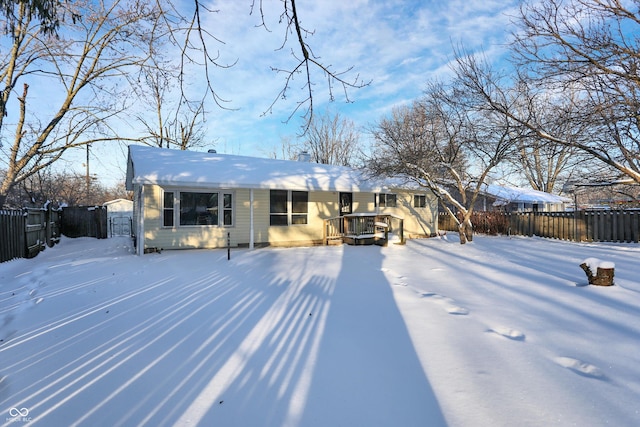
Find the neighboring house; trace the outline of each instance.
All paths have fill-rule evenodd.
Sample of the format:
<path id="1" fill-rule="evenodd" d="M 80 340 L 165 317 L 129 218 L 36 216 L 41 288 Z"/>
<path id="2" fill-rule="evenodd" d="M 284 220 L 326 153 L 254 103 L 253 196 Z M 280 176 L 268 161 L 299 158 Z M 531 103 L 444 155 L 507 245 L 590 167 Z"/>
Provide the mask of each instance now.
<path id="1" fill-rule="evenodd" d="M 118 236 L 123 236 L 131 235 L 131 230 L 133 215 L 133 201 L 120 198 L 103 203 L 103 206 L 107 207 L 107 215 L 108 233 L 109 237 Z"/>
<path id="2" fill-rule="evenodd" d="M 437 231 L 437 200 L 429 191 L 402 184 L 398 181 L 369 179 L 359 171 L 350 168 L 320 164 L 137 146 L 130 146 L 127 166 L 126 189 L 134 192 L 133 227 L 138 253 L 155 249 L 200 248 L 215 248 L 226 247 L 228 238 L 231 246 L 289 246 L 324 243 L 325 220 L 349 214 L 388 214 L 404 218 L 404 237 L 433 236 Z"/>
<path id="3" fill-rule="evenodd" d="M 526 212 L 560 212 L 565 211 L 568 204 L 573 203 L 570 198 L 560 196 L 531 189 L 526 189 L 515 187 L 491 184 L 482 186 L 484 189 L 480 195 L 477 203 L 475 209 L 485 211 Z"/>

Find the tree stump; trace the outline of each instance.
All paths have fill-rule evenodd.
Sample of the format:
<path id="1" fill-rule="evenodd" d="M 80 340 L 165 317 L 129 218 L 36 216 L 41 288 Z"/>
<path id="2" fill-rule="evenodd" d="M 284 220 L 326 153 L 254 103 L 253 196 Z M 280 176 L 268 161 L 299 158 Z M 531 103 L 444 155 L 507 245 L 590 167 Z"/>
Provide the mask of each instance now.
<path id="1" fill-rule="evenodd" d="M 608 262 L 604 262 L 594 258 L 588 258 L 579 266 L 585 271 L 590 285 L 603 286 L 613 286 L 615 263 Z"/>

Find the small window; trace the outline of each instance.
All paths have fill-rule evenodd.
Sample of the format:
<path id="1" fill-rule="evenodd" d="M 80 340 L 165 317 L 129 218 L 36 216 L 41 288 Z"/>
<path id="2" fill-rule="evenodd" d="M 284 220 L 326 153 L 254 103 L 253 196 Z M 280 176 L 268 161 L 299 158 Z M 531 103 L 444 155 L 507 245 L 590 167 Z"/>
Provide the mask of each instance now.
<path id="1" fill-rule="evenodd" d="M 168 227 L 173 227 L 174 223 L 174 192 L 164 192 L 163 209 L 163 226 Z"/>
<path id="2" fill-rule="evenodd" d="M 414 207 L 417 208 L 425 208 L 426 206 L 426 196 L 424 195 L 414 195 Z"/>
<path id="3" fill-rule="evenodd" d="M 233 225 L 233 195 L 229 193 L 223 193 L 223 225 L 228 226 Z"/>

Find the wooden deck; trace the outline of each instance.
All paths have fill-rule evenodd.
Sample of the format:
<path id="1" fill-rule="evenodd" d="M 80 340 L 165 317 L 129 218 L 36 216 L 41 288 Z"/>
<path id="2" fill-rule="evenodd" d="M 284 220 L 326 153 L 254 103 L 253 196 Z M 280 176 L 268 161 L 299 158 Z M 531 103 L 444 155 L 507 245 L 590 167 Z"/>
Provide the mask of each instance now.
<path id="1" fill-rule="evenodd" d="M 352 245 L 370 245 L 374 244 L 382 246 L 387 246 L 390 239 L 394 238 L 400 244 L 404 244 L 403 227 L 403 219 L 393 215 L 367 214 L 350 214 L 344 216 L 331 218 L 324 220 L 324 241 L 325 245 L 346 243 Z"/>

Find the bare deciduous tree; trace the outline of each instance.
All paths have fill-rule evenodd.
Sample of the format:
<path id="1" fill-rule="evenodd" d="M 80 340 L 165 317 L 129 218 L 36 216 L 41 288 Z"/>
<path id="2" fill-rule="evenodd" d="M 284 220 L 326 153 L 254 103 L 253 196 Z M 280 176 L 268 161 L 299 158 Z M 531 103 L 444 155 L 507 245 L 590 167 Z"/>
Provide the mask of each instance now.
<path id="1" fill-rule="evenodd" d="M 640 74 L 640 48 L 637 34 L 640 29 L 640 1 L 622 2 L 618 0 L 544 0 L 539 2 L 528 1 L 522 5 L 513 47 L 522 81 L 526 82 L 530 90 L 519 93 L 525 103 L 534 108 L 539 108 L 539 99 L 551 93 L 559 97 L 563 96 L 565 105 L 572 104 L 571 115 L 566 119 L 574 129 L 570 139 L 536 119 L 530 108 L 525 114 L 501 103 L 494 96 L 496 87 L 502 83 L 487 77 L 478 78 L 476 63 L 463 60 L 466 77 L 476 81 L 477 92 L 487 100 L 495 110 L 501 112 L 530 130 L 540 139 L 575 148 L 597 159 L 633 181 L 640 182 Z"/>
<path id="2" fill-rule="evenodd" d="M 442 207 L 458 224 L 461 244 L 473 239 L 471 217 L 476 201 L 489 174 L 501 162 L 513 154 L 517 139 L 508 121 L 501 121 L 501 117 L 477 107 L 473 98 L 468 98 L 462 87 L 454 86 L 447 88 L 440 84 L 432 84 L 424 98 L 410 106 L 395 109 L 391 118 L 382 119 L 373 130 L 375 155 L 367 161 L 374 174 L 406 178 L 431 191 L 439 200 Z"/>
<path id="3" fill-rule="evenodd" d="M 551 193 L 574 173 L 588 170 L 593 164 L 592 158 L 571 145 L 561 144 L 541 138 L 534 134 L 532 136 L 519 139 L 517 156 L 509 160 L 516 171 L 516 175 L 524 176 L 531 187 L 536 190 Z M 571 141 L 576 130 L 575 124 L 567 119 L 575 114 L 572 110 L 576 104 L 560 104 L 561 100 L 552 96 L 546 96 L 539 99 L 530 99 L 537 104 L 529 108 L 536 111 L 537 120 L 556 135 L 562 136 L 564 140 Z"/>
<path id="4" fill-rule="evenodd" d="M 125 139 L 111 128 L 107 119 L 116 116 L 128 106 L 122 101 L 124 91 L 116 90 L 121 82 L 138 74 L 133 68 L 156 68 L 160 63 L 151 60 L 161 53 L 159 45 L 165 42 L 177 47 L 181 52 L 177 75 L 181 96 L 180 107 L 169 121 L 159 115 L 160 124 L 155 135 L 162 144 L 166 137 L 182 148 L 196 144 L 202 137 L 202 124 L 205 105 L 202 99 L 193 100 L 187 95 L 186 82 L 193 81 L 190 66 L 204 67 L 201 77 L 206 83 L 205 95 L 210 95 L 219 106 L 226 108 L 226 100 L 219 96 L 215 89 L 219 84 L 211 79 L 210 68 L 234 66 L 220 62 L 214 43 L 223 43 L 201 23 L 201 13 L 217 13 L 198 0 L 194 0 L 191 13 L 185 11 L 184 5 L 170 1 L 148 0 L 94 2 L 87 0 L 51 2 L 36 0 L 0 1 L 0 14 L 4 19 L 7 49 L 0 60 L 0 78 L 4 83 L 0 96 L 0 141 L 6 141 L 6 117 L 9 109 L 14 109 L 10 130 L 14 135 L 10 144 L 2 144 L 7 153 L 6 171 L 0 187 L 0 207 L 13 186 L 56 161 L 70 148 L 101 141 Z M 291 116 L 302 109 L 308 124 L 313 117 L 313 86 L 312 69 L 320 70 L 327 80 L 329 94 L 333 99 L 335 85 L 341 86 L 348 100 L 347 89 L 367 85 L 357 78 L 347 80 L 344 72 L 335 72 L 314 54 L 306 36 L 313 33 L 302 27 L 295 0 L 283 1 L 280 17 L 285 29 L 282 48 L 288 47 L 289 36 L 293 36 L 295 66 L 289 70 L 274 70 L 286 73 L 283 88 L 275 100 L 289 96 L 292 80 L 300 74 L 306 79 L 306 94 L 296 105 Z M 48 79 L 55 92 L 55 81 L 64 95 L 49 117 L 32 118 L 28 77 Z M 259 11 L 264 20 L 263 0 L 253 0 L 249 12 Z M 64 31 L 60 31 L 60 22 L 64 22 Z"/>
<path id="5" fill-rule="evenodd" d="M 308 152 L 312 161 L 318 163 L 345 166 L 352 166 L 354 159 L 359 151 L 359 135 L 353 122 L 343 117 L 339 113 L 333 114 L 328 112 L 322 115 L 315 115 L 311 121 L 300 148 L 304 151 Z"/>
<path id="6" fill-rule="evenodd" d="M 280 16 L 280 22 L 284 22 L 286 26 L 285 36 L 281 48 L 284 49 L 287 44 L 291 35 L 295 40 L 296 48 L 291 51 L 294 61 L 293 67 L 288 69 L 271 68 L 276 72 L 285 74 L 285 82 L 283 87 L 264 114 L 270 113 L 277 102 L 282 99 L 286 99 L 291 91 L 291 86 L 297 76 L 301 74 L 305 80 L 303 85 L 306 95 L 296 102 L 296 106 L 289 116 L 289 121 L 300 109 L 304 111 L 302 115 L 306 120 L 303 133 L 308 130 L 314 117 L 314 91 L 313 70 L 319 71 L 327 81 L 327 88 L 330 99 L 334 100 L 336 86 L 341 89 L 347 102 L 350 102 L 348 93 L 349 89 L 361 88 L 369 85 L 370 81 L 363 81 L 358 74 L 352 78 L 347 77 L 354 67 L 339 71 L 333 70 L 331 66 L 323 62 L 319 55 L 315 54 L 311 45 L 306 41 L 309 36 L 313 35 L 313 31 L 302 26 L 295 0 L 282 1 L 284 9 Z M 264 0 L 252 0 L 252 10 L 257 7 L 262 17 L 262 22 L 266 29 L 264 17 Z"/>
<path id="7" fill-rule="evenodd" d="M 149 57 L 150 29 L 157 24 L 158 12 L 152 1 L 138 0 L 134 2 L 115 0 L 109 3 L 86 1 L 63 2 L 57 6 L 77 15 L 82 15 L 82 19 L 73 24 L 66 25 L 64 34 L 51 36 L 42 32 L 39 23 L 34 21 L 28 8 L 22 3 L 16 11 L 14 31 L 9 37 L 11 47 L 0 60 L 0 78 L 5 86 L 1 93 L 0 131 L 8 133 L 6 117 L 11 117 L 13 137 L 8 145 L 2 148 L 6 155 L 6 172 L 0 186 L 0 207 L 12 187 L 55 162 L 69 149 L 100 141 L 122 140 L 109 126 L 109 120 L 125 109 L 125 90 L 128 85 L 127 77 L 135 74 L 135 70 L 147 66 Z M 29 81 L 36 78 L 47 82 L 47 96 L 53 108 L 47 117 L 34 117 L 30 114 Z M 9 112 L 9 106 L 13 96 L 17 105 Z M 44 91 L 40 85 L 36 90 Z"/>
<path id="8" fill-rule="evenodd" d="M 248 14 L 259 14 L 262 27 L 267 31 L 271 31 L 267 24 L 267 14 L 273 10 L 279 10 L 279 22 L 284 27 L 282 44 L 278 50 L 290 49 L 293 60 L 292 66 L 287 69 L 272 67 L 273 72 L 284 75 L 283 87 L 274 97 L 272 103 L 264 110 L 263 115 L 271 114 L 275 105 L 283 100 L 291 98 L 292 86 L 298 77 L 302 78 L 302 95 L 297 99 L 286 123 L 300 111 L 305 122 L 303 134 L 310 125 L 314 115 L 314 89 L 315 85 L 314 72 L 318 72 L 327 82 L 326 89 L 331 100 L 334 100 L 336 87 L 341 90 L 346 101 L 350 102 L 348 91 L 366 86 L 371 83 L 361 79 L 359 75 L 351 76 L 352 67 L 342 70 L 335 70 L 315 53 L 309 41 L 314 32 L 301 24 L 300 12 L 296 0 L 250 0 Z M 156 0 L 162 16 L 169 31 L 168 36 L 172 44 L 179 46 L 181 53 L 178 80 L 182 98 L 190 102 L 194 102 L 187 94 L 185 87 L 191 75 L 186 68 L 197 64 L 202 70 L 201 78 L 206 82 L 207 92 L 216 104 L 222 108 L 230 108 L 229 100 L 220 95 L 218 89 L 220 84 L 214 81 L 211 70 L 215 68 L 232 68 L 236 62 L 223 62 L 215 46 L 224 44 L 224 36 L 204 27 L 202 21 L 205 14 L 216 14 L 221 11 L 207 7 L 201 0 L 193 0 L 191 13 L 185 13 L 182 5 L 174 1 Z M 271 5 L 280 3 L 277 9 Z"/>
<path id="9" fill-rule="evenodd" d="M 314 115 L 305 134 L 299 137 L 296 143 L 291 138 L 283 139 L 280 148 L 281 153 L 275 152 L 270 153 L 270 157 L 276 158 L 280 157 L 291 160 L 300 160 L 301 155 L 306 154 L 310 162 L 343 166 L 354 166 L 360 154 L 360 135 L 352 121 L 337 113 L 326 112 L 321 115 Z"/>
<path id="10" fill-rule="evenodd" d="M 97 182 L 93 182 L 89 188 L 85 189 L 86 177 L 81 174 L 66 172 L 54 172 L 52 168 L 44 168 L 30 176 L 14 188 L 7 198 L 6 205 L 14 208 L 29 207 L 43 207 L 47 202 L 57 206 L 101 205 L 106 202 L 118 198 L 131 199 L 132 195 L 124 189 L 124 185 L 117 185 L 111 188 L 106 187 Z"/>
<path id="11" fill-rule="evenodd" d="M 140 112 L 137 116 L 137 121 L 143 125 L 147 135 L 142 137 L 142 141 L 146 144 L 163 148 L 174 148 L 185 150 L 201 146 L 204 142 L 205 98 L 191 102 L 184 99 L 178 102 L 171 102 L 171 82 L 178 77 L 174 74 L 176 70 L 169 64 L 158 64 L 157 58 L 153 60 L 158 66 L 143 69 L 144 77 L 139 86 L 133 89 L 138 93 L 138 98 L 154 108 Z"/>

